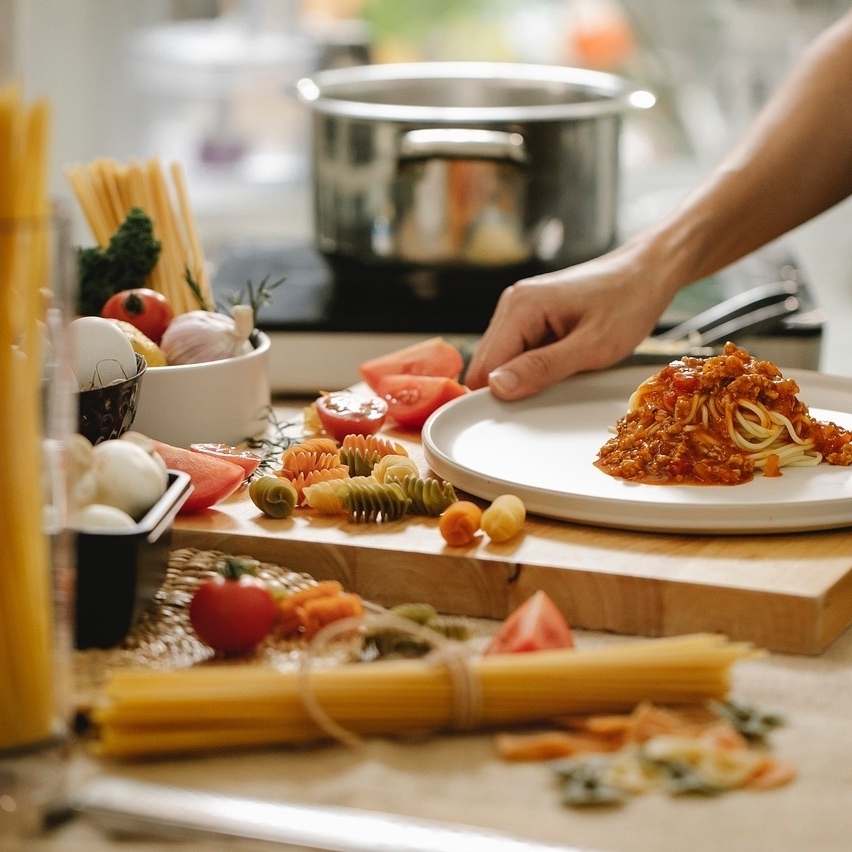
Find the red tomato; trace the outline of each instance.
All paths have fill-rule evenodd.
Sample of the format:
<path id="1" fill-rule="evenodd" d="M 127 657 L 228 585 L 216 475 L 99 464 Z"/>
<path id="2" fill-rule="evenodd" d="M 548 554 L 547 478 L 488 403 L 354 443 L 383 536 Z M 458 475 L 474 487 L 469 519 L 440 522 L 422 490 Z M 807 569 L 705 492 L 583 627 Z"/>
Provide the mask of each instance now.
<path id="1" fill-rule="evenodd" d="M 383 376 L 378 382 L 377 393 L 387 402 L 389 415 L 403 428 L 419 430 L 431 414 L 447 402 L 468 392 L 467 388 L 454 379 L 423 375 L 404 374 Z"/>
<path id="2" fill-rule="evenodd" d="M 364 362 L 359 365 L 359 370 L 362 377 L 372 390 L 378 393 L 378 383 L 381 378 L 388 375 L 405 374 L 424 376 L 435 376 L 458 380 L 464 367 L 463 357 L 457 348 L 441 337 L 434 337 Z"/>
<path id="3" fill-rule="evenodd" d="M 514 653 L 574 647 L 573 634 L 568 624 L 555 604 L 543 591 L 539 590 L 511 613 L 502 625 L 485 650 L 484 654 Z"/>
<path id="4" fill-rule="evenodd" d="M 260 456 L 247 450 L 239 450 L 227 444 L 221 443 L 191 443 L 189 449 L 194 452 L 202 453 L 240 465 L 243 469 L 246 478 L 252 475 L 259 466 L 262 460 Z"/>
<path id="5" fill-rule="evenodd" d="M 339 391 L 331 393 L 324 393 L 316 400 L 316 410 L 323 428 L 331 437 L 341 443 L 348 434 L 371 435 L 379 431 L 385 421 L 388 411 L 388 406 L 384 399 L 348 391 Z"/>
<path id="6" fill-rule="evenodd" d="M 235 579 L 218 576 L 207 581 L 198 587 L 190 602 L 189 615 L 192 626 L 199 638 L 213 649 L 229 654 L 241 654 L 250 651 L 269 635 L 277 618 L 278 609 L 270 590 L 257 578 L 248 574 L 243 574 Z"/>
<path id="7" fill-rule="evenodd" d="M 167 468 L 186 472 L 190 477 L 193 488 L 187 500 L 180 510 L 181 514 L 192 513 L 205 509 L 223 500 L 236 491 L 245 479 L 244 469 L 238 464 L 218 458 L 212 455 L 172 446 L 152 439 L 153 446 L 165 461 Z"/>
<path id="8" fill-rule="evenodd" d="M 101 310 L 101 316 L 110 319 L 118 319 L 132 324 L 155 343 L 159 344 L 164 333 L 173 317 L 172 307 L 164 295 L 152 289 L 146 288 L 134 288 L 115 293 L 106 301 Z"/>

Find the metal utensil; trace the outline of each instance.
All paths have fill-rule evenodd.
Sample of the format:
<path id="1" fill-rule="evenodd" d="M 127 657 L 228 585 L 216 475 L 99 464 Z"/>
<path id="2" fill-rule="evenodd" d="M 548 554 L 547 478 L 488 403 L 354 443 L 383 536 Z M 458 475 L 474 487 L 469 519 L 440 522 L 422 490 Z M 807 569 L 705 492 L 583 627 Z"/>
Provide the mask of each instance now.
<path id="1" fill-rule="evenodd" d="M 713 354 L 712 346 L 749 334 L 763 333 L 777 326 L 780 320 L 797 312 L 801 306 L 797 283 L 790 279 L 757 286 L 727 299 L 673 327 L 645 339 L 623 363 L 654 363 L 685 354 L 704 356 Z"/>
<path id="2" fill-rule="evenodd" d="M 574 847 L 549 845 L 483 829 L 351 808 L 277 803 L 105 776 L 90 780 L 71 802 L 71 808 L 109 832 L 175 838 L 224 836 L 294 845 L 332 852 L 502 852 L 581 852 Z"/>
<path id="3" fill-rule="evenodd" d="M 656 341 L 691 340 L 697 335 L 698 345 L 710 345 L 734 334 L 752 331 L 787 314 L 795 312 L 799 308 L 798 284 L 791 279 L 760 285 L 735 295 L 669 329 L 653 336 Z"/>

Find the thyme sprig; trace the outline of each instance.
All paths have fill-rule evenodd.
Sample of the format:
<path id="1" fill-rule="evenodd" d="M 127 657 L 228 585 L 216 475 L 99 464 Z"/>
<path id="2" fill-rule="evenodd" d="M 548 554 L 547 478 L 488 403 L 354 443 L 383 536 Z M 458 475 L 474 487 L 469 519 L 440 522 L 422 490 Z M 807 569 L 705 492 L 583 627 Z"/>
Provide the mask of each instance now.
<path id="1" fill-rule="evenodd" d="M 272 302 L 273 296 L 273 291 L 285 281 L 287 277 L 282 277 L 269 284 L 270 275 L 268 273 L 256 287 L 249 278 L 239 291 L 233 292 L 226 297 L 226 302 L 224 306 L 220 305 L 218 309 L 223 312 L 230 313 L 230 309 L 237 305 L 248 304 L 252 307 L 255 328 L 257 326 L 258 316 L 262 308 Z"/>

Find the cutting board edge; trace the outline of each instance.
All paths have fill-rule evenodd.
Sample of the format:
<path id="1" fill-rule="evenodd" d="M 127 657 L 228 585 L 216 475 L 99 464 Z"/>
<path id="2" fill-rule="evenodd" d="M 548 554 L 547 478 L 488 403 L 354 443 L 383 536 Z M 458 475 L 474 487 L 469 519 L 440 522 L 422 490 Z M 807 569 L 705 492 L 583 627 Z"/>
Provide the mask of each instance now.
<path id="1" fill-rule="evenodd" d="M 246 535 L 175 529 L 172 547 L 193 547 L 249 556 L 309 574 L 319 580 L 336 579 L 367 599 L 386 606 L 414 600 L 430 603 L 448 614 L 501 619 L 540 587 L 550 595 L 574 628 L 650 637 L 677 635 L 699 631 L 717 632 L 774 652 L 808 655 L 821 655 L 852 622 L 852 573 L 818 594 L 808 595 L 769 589 L 747 590 L 737 586 L 709 585 L 679 578 L 653 578 L 585 568 L 557 567 L 489 556 L 485 558 L 455 553 L 408 553 L 368 546 L 356 539 L 344 545 Z"/>

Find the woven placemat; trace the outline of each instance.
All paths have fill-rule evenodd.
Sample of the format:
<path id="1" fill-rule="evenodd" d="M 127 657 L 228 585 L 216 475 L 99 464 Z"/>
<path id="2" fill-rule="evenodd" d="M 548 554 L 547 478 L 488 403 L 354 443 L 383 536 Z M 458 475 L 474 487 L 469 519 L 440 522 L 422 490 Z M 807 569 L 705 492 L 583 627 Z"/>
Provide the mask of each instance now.
<path id="1" fill-rule="evenodd" d="M 131 667 L 181 668 L 201 664 L 231 665 L 264 664 L 285 668 L 297 665 L 301 643 L 271 637 L 249 655 L 231 659 L 219 657 L 196 637 L 190 625 L 188 608 L 196 587 L 216 574 L 216 565 L 226 555 L 220 551 L 183 548 L 170 552 L 166 577 L 162 586 L 122 643 L 112 648 L 79 650 L 75 652 L 73 675 L 76 707 L 82 712 L 91 707 L 110 672 L 117 669 Z M 252 564 L 256 573 L 271 588 L 289 592 L 317 584 L 311 576 L 245 556 L 236 555 Z"/>

